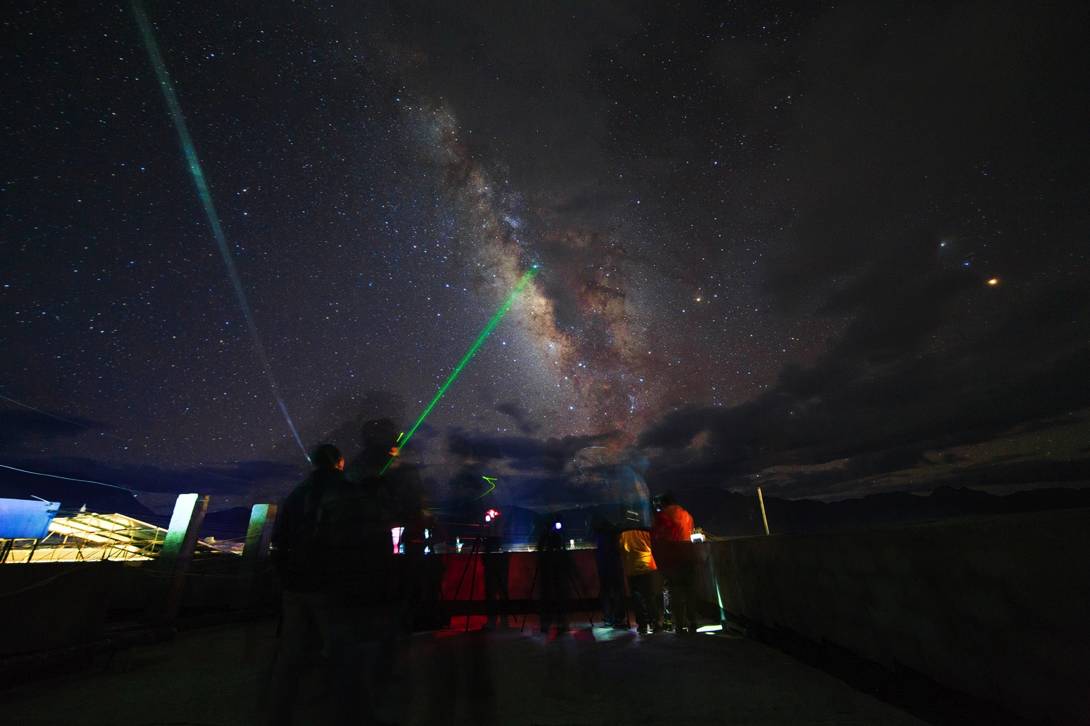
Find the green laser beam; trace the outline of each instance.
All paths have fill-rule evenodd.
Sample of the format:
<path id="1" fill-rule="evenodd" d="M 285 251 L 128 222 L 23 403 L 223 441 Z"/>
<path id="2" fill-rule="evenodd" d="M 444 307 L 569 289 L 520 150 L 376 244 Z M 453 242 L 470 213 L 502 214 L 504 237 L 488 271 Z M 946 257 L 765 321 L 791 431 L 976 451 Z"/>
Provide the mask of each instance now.
<path id="1" fill-rule="evenodd" d="M 540 268 L 535 263 L 521 277 L 515 286 L 488 322 L 420 415 L 399 442 L 399 448 L 403 449 L 429 414 L 496 327 L 508 311 L 517 297 L 537 273 Z M 379 476 L 383 475 L 392 464 L 396 457 L 391 457 L 380 471 Z"/>
<path id="2" fill-rule="evenodd" d="M 248 329 L 257 356 L 261 364 L 273 395 L 286 423 L 300 449 L 309 460 L 305 447 L 284 402 L 269 359 L 235 264 L 202 167 L 197 154 L 196 147 L 188 129 L 183 112 L 150 22 L 139 0 L 132 0 L 131 6 L 145 46 L 175 129 L 201 204 L 207 218 Z"/>

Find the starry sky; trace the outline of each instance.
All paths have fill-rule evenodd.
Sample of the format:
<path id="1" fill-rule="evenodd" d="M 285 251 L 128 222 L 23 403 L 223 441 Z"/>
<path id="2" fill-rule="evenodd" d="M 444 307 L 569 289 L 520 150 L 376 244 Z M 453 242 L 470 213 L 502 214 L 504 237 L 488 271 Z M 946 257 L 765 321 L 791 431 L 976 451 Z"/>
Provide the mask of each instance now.
<path id="1" fill-rule="evenodd" d="M 0 464 L 133 487 L 154 507 L 197 485 L 228 505 L 281 495 L 306 465 L 276 402 L 278 394 L 307 445 L 329 439 L 351 451 L 360 420 L 385 414 L 411 423 L 526 269 L 541 270 L 414 438 L 411 454 L 438 495 L 476 473 L 500 474 L 509 500 L 571 496 L 571 462 L 586 447 L 644 462 L 652 488 L 765 486 L 783 496 L 839 497 L 962 481 L 997 489 L 1090 482 L 1090 337 L 1088 159 L 1087 6 L 988 2 L 939 3 L 392 3 L 146 3 L 146 12 L 171 77 L 275 382 L 271 387 L 212 233 L 130 5 L 13 2 L 4 11 L 3 127 L 7 148 L 0 186 Z M 17 487 L 48 492 L 48 481 L 18 474 Z"/>

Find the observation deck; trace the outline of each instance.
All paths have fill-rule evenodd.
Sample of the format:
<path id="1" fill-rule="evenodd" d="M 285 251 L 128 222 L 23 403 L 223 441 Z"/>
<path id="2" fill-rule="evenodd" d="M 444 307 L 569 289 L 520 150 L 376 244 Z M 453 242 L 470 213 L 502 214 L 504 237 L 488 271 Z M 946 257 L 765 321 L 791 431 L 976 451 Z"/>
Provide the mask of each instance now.
<path id="1" fill-rule="evenodd" d="M 537 634 L 533 615 L 521 634 L 515 621 L 510 631 L 465 632 L 457 618 L 450 630 L 416 634 L 404 645 L 379 708 L 380 717 L 402 724 L 728 724 L 884 724 L 905 726 L 926 723 L 765 645 L 731 634 L 676 636 L 667 632 L 647 637 L 600 627 L 575 626 L 568 635 L 551 638 Z M 275 622 L 258 622 L 182 632 L 172 641 L 129 649 L 79 677 L 47 679 L 7 693 L 2 706 L 6 722 L 26 726 L 152 724 L 199 724 L 203 726 L 238 726 L 257 723 L 265 672 L 275 646 Z M 324 691 L 314 673 L 302 686 L 297 723 L 315 723 Z"/>

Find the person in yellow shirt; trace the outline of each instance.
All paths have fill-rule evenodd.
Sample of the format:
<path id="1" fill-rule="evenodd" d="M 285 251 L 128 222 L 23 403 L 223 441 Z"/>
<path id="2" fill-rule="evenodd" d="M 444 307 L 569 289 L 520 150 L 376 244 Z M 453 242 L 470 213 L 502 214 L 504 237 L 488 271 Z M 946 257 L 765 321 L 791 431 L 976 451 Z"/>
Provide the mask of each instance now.
<path id="1" fill-rule="evenodd" d="M 662 594 L 659 575 L 651 547 L 651 534 L 649 529 L 641 527 L 622 531 L 620 535 L 620 547 L 623 566 L 632 600 L 639 632 L 648 636 L 661 628 L 661 604 Z"/>

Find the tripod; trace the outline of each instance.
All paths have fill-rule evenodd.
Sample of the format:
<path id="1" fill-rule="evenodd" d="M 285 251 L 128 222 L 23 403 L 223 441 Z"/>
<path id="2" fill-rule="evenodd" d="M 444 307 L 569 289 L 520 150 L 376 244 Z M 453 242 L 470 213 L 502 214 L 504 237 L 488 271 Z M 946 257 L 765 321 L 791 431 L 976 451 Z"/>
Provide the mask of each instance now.
<path id="1" fill-rule="evenodd" d="M 580 600 L 586 599 L 583 587 L 567 551 L 562 549 L 554 549 L 538 550 L 538 555 L 528 594 L 532 597 L 541 567 L 541 559 L 543 555 L 562 556 L 557 564 L 563 569 L 567 584 L 576 598 Z M 593 610 L 586 611 L 589 626 L 594 628 Z M 524 614 L 520 629 L 520 634 L 524 631 L 529 612 Z"/>
<path id="2" fill-rule="evenodd" d="M 473 540 L 472 546 L 455 590 L 453 596 L 453 601 L 457 601 L 467 574 L 472 568 L 472 572 L 469 590 L 467 594 L 467 601 L 471 600 L 475 589 L 476 577 L 476 563 L 480 556 L 480 550 L 481 536 L 478 534 Z M 470 620 L 469 613 L 466 613 L 465 632 L 469 632 L 469 624 Z"/>

